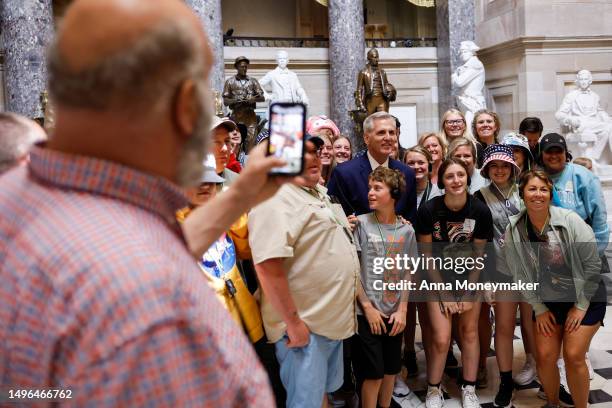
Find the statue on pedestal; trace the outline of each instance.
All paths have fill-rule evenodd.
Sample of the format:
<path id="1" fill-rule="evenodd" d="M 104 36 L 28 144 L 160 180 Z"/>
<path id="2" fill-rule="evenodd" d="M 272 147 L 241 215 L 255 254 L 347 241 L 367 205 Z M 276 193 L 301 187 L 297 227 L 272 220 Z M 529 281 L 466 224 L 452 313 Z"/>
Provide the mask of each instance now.
<path id="1" fill-rule="evenodd" d="M 277 66 L 274 70 L 267 73 L 259 82 L 264 90 L 264 96 L 266 101 L 275 102 L 300 102 L 306 105 L 310 104 L 308 98 L 296 74 L 288 69 L 287 66 L 289 61 L 287 52 L 283 50 L 279 50 L 276 55 Z M 265 92 L 271 88 L 271 93 Z"/>
<path id="2" fill-rule="evenodd" d="M 252 148 L 257 134 L 258 117 L 255 113 L 256 102 L 264 102 L 264 93 L 258 81 L 254 78 L 247 76 L 248 65 L 250 64 L 249 59 L 243 56 L 236 57 L 234 65 L 237 71 L 236 75 L 226 80 L 222 96 L 224 104 L 232 110 L 230 117 L 234 122 L 243 124 L 247 127 L 248 149 Z"/>
<path id="3" fill-rule="evenodd" d="M 464 64 L 458 67 L 451 77 L 452 84 L 455 89 L 458 108 L 465 114 L 467 128 L 470 129 L 475 112 L 482 109 L 486 109 L 486 104 L 484 95 L 485 73 L 484 67 L 482 63 L 475 54 L 480 48 L 472 41 L 463 41 L 460 45 L 460 53 Z"/>
<path id="4" fill-rule="evenodd" d="M 570 92 L 565 96 L 559 109 L 555 115 L 566 134 L 568 142 L 577 143 L 580 150 L 579 154 L 595 161 L 596 168 L 602 158 L 606 146 L 610 146 L 612 152 L 612 118 L 601 108 L 599 96 L 590 89 L 592 82 L 592 73 L 587 70 L 582 70 L 577 73 L 575 82 L 578 88 Z"/>
<path id="5" fill-rule="evenodd" d="M 358 75 L 356 97 L 357 110 L 366 112 L 366 117 L 375 112 L 380 111 L 389 112 L 389 103 L 395 101 L 397 92 L 394 86 L 388 82 L 386 72 L 378 66 L 379 56 L 377 49 L 373 48 L 368 51 L 367 56 L 368 61 L 364 69 L 361 70 Z"/>

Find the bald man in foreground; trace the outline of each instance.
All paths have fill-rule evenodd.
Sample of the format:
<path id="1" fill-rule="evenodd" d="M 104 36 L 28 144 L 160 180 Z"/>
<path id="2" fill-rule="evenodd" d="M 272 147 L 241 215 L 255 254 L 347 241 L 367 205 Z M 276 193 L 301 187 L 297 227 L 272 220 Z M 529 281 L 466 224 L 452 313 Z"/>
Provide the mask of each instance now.
<path id="1" fill-rule="evenodd" d="M 33 148 L 28 165 L 0 177 L 0 379 L 0 406 L 10 390 L 54 389 L 56 400 L 80 407 L 274 407 L 267 378 L 247 340 L 209 288 L 192 255 L 202 253 L 238 216 L 276 191 L 279 183 L 266 177 L 269 170 L 284 163 L 265 156 L 262 147 L 251 154 L 248 166 L 227 192 L 194 212 L 183 232 L 177 224 L 174 212 L 188 204 L 181 187 L 198 184 L 208 140 L 209 113 L 208 73 L 212 57 L 199 19 L 179 0 L 76 0 L 67 12 L 49 55 L 49 85 L 56 111 L 56 131 L 46 147 Z"/>

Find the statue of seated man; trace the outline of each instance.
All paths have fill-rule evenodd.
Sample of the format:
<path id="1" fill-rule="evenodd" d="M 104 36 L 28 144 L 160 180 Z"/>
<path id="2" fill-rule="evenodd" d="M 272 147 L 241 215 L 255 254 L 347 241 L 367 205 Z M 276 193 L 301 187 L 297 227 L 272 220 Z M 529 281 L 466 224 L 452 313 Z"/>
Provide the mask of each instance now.
<path id="1" fill-rule="evenodd" d="M 462 41 L 460 44 L 460 52 L 461 58 L 464 64 L 458 67 L 451 76 L 452 84 L 455 90 L 458 108 L 465 114 L 467 128 L 470 129 L 475 112 L 486 108 L 486 104 L 484 95 L 485 71 L 483 64 L 477 57 L 475 53 L 480 49 L 473 41 Z"/>
<path id="2" fill-rule="evenodd" d="M 599 96 L 590 89 L 592 82 L 592 73 L 587 70 L 582 70 L 577 73 L 575 84 L 579 88 L 568 93 L 564 98 L 560 107 L 555 116 L 558 121 L 568 132 L 568 139 L 576 141 L 585 150 L 583 155 L 597 161 L 602 157 L 605 148 L 608 144 L 612 152 L 612 121 L 609 115 L 601 108 Z"/>

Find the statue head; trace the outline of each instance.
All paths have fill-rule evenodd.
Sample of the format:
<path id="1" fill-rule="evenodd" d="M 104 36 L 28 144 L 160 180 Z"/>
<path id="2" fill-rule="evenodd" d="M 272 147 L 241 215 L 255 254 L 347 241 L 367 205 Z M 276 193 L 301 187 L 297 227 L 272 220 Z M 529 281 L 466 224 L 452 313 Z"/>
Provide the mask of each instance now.
<path id="1" fill-rule="evenodd" d="M 461 41 L 459 50 L 463 61 L 466 62 L 480 49 L 473 41 Z"/>
<path id="2" fill-rule="evenodd" d="M 278 65 L 281 69 L 285 69 L 287 66 L 289 61 L 288 57 L 288 53 L 284 50 L 281 50 L 277 52 L 276 56 L 276 60 Z"/>
<path id="3" fill-rule="evenodd" d="M 592 75 L 590 71 L 586 70 L 581 70 L 577 73 L 575 82 L 578 87 L 583 91 L 588 89 L 592 83 Z"/>
<path id="4" fill-rule="evenodd" d="M 235 61 L 234 66 L 237 70 L 239 76 L 246 76 L 248 68 L 248 66 L 250 63 L 249 59 L 243 56 L 238 56 Z"/>
<path id="5" fill-rule="evenodd" d="M 375 67 L 378 65 L 379 57 L 379 56 L 378 52 L 376 48 L 373 48 L 369 50 L 367 54 L 367 59 L 369 64 Z"/>

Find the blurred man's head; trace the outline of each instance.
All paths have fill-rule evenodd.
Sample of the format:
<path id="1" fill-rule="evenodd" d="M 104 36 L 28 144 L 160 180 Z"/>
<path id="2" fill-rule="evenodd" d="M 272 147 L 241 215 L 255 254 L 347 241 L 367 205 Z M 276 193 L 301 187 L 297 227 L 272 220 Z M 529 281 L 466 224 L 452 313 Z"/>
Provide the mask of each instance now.
<path id="1" fill-rule="evenodd" d="M 162 176 L 182 185 L 198 184 L 203 156 L 207 151 L 207 145 L 211 107 L 207 78 L 212 57 L 200 20 L 182 0 L 130 0 L 76 0 L 68 9 L 49 53 L 49 88 L 56 111 L 56 135 L 50 143 L 50 148 L 116 161 L 143 171 Z"/>
<path id="2" fill-rule="evenodd" d="M 27 162 L 30 148 L 33 144 L 46 139 L 46 134 L 42 127 L 35 122 L 31 120 L 13 113 L 5 112 L 0 112 L 0 175 L 13 167 Z"/>

